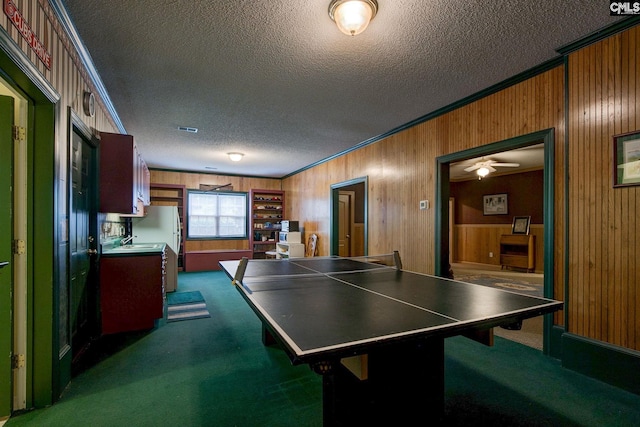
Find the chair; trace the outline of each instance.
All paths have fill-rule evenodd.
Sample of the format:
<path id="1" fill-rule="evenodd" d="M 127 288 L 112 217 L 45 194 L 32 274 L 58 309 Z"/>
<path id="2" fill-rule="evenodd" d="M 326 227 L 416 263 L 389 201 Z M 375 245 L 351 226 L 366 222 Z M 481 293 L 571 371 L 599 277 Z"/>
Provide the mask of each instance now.
<path id="1" fill-rule="evenodd" d="M 307 257 L 312 257 L 316 256 L 318 251 L 317 246 L 317 242 L 318 236 L 315 234 L 311 234 L 309 237 L 307 244 L 305 255 Z"/>

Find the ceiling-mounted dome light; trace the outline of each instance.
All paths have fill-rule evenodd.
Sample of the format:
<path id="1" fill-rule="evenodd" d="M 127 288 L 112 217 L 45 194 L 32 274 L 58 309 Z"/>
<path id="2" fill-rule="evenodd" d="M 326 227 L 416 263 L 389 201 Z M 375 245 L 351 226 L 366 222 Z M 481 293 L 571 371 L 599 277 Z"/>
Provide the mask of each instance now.
<path id="1" fill-rule="evenodd" d="M 482 168 L 477 169 L 477 175 L 479 176 L 479 180 L 480 179 L 488 175 L 490 171 L 489 169 L 485 167 L 480 167 Z"/>
<path id="2" fill-rule="evenodd" d="M 340 31 L 348 35 L 354 36 L 364 31 L 367 27 L 369 23 L 375 16 L 377 12 L 378 5 L 376 0 L 332 0 L 329 6 L 329 16 L 337 25 Z"/>
<path id="3" fill-rule="evenodd" d="M 228 155 L 231 161 L 238 162 L 243 158 L 244 154 L 236 152 L 230 152 L 232 153 L 228 153 Z"/>

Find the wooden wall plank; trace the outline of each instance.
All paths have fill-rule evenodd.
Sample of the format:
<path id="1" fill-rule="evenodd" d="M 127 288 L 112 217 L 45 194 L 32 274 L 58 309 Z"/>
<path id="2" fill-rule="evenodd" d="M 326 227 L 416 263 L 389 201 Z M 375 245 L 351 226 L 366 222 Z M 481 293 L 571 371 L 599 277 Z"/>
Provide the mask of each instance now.
<path id="1" fill-rule="evenodd" d="M 638 255 L 638 194 L 640 187 L 613 188 L 613 135 L 637 130 L 640 99 L 638 89 L 640 74 L 637 40 L 640 31 L 638 26 L 572 53 L 569 57 L 569 178 L 569 207 L 571 214 L 569 229 L 570 268 L 569 273 L 569 315 L 568 330 L 579 335 L 636 350 L 640 349 L 640 332 L 638 317 L 638 286 L 640 275 L 637 262 Z"/>

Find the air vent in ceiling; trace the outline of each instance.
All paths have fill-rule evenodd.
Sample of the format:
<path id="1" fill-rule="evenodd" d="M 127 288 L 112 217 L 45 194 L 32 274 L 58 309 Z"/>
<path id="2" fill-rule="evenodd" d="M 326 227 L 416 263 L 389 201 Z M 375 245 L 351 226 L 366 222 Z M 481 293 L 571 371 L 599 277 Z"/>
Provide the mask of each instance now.
<path id="1" fill-rule="evenodd" d="M 181 126 L 178 128 L 181 132 L 182 131 L 193 133 L 197 133 L 198 132 L 198 128 L 190 127 Z"/>

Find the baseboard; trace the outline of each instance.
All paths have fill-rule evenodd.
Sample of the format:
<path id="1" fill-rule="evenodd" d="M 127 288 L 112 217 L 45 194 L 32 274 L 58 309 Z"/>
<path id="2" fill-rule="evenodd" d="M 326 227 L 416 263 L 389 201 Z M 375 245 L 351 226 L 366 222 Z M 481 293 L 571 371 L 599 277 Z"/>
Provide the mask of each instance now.
<path id="1" fill-rule="evenodd" d="M 636 394 L 640 394 L 640 352 L 583 337 L 565 332 L 562 336 L 562 365 L 566 368 L 610 384 Z"/>
<path id="2" fill-rule="evenodd" d="M 550 330 L 549 340 L 549 344 L 547 350 L 547 354 L 551 357 L 561 360 L 562 358 L 562 338 L 565 331 L 564 326 L 553 325 Z"/>

